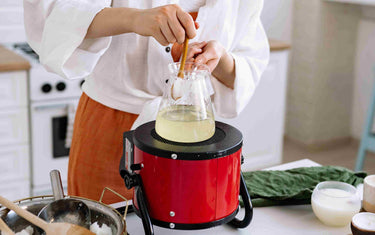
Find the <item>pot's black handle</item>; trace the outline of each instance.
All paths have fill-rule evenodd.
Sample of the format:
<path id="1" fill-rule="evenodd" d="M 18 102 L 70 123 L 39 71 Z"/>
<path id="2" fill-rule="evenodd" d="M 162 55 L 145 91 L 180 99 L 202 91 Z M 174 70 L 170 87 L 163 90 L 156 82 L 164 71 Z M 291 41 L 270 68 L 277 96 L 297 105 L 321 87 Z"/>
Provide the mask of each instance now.
<path id="1" fill-rule="evenodd" d="M 252 219 L 253 215 L 253 209 L 249 194 L 246 186 L 244 178 L 242 173 L 241 171 L 240 180 L 240 194 L 244 204 L 245 211 L 245 215 L 243 219 L 241 220 L 234 218 L 231 222 L 230 220 L 229 224 L 236 228 L 243 228 L 247 227 L 250 223 Z"/>
<path id="2" fill-rule="evenodd" d="M 145 233 L 145 235 L 154 235 L 154 231 L 153 227 L 148 211 L 146 201 L 144 197 L 142 186 L 142 183 L 140 183 L 140 186 L 135 187 L 136 194 L 137 200 L 138 205 L 142 220 L 143 226 Z"/>

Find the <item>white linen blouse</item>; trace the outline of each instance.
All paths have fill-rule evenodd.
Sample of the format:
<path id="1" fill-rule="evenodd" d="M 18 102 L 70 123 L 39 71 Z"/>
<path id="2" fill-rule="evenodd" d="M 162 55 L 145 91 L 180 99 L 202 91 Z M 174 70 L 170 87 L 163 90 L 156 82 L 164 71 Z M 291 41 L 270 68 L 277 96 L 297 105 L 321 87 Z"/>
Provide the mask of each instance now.
<path id="1" fill-rule="evenodd" d="M 146 37 L 131 33 L 94 39 L 85 39 L 86 32 L 96 14 L 106 7 L 126 7 L 144 9 L 156 7 L 168 4 L 179 4 L 180 0 L 38 0 L 24 0 L 24 18 L 27 38 L 30 45 L 40 56 L 40 61 L 48 71 L 53 72 L 67 79 L 86 78 L 82 90 L 92 99 L 111 108 L 137 114 L 141 114 L 133 128 L 145 122 L 155 119 L 159 102 L 163 92 L 167 71 L 167 65 L 173 61 L 169 50 L 162 46 L 152 37 Z M 215 114 L 227 118 L 235 117 L 241 112 L 249 101 L 267 65 L 269 57 L 269 47 L 267 38 L 260 20 L 260 15 L 264 0 L 207 0 L 199 9 L 196 21 L 200 24 L 197 35 L 191 42 L 215 40 L 219 41 L 233 57 L 235 61 L 235 76 L 234 89 L 228 88 L 212 76 L 211 81 L 214 90 L 213 101 Z M 203 0 L 196 0 L 196 4 L 200 4 Z"/>

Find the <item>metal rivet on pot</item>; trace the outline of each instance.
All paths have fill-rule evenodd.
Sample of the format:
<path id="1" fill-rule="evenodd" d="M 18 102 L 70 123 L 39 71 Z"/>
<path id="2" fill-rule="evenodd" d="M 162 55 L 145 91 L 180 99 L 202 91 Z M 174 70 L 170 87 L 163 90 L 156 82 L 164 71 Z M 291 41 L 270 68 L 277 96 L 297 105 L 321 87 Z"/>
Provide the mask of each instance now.
<path id="1" fill-rule="evenodd" d="M 174 211 L 170 211 L 170 216 L 173 217 L 175 216 L 175 212 Z"/>
<path id="2" fill-rule="evenodd" d="M 169 226 L 171 229 L 175 228 L 175 224 L 174 223 L 170 223 Z"/>
<path id="3" fill-rule="evenodd" d="M 177 159 L 177 154 L 173 153 L 172 155 L 171 153 L 171 158 L 173 159 Z"/>
<path id="4" fill-rule="evenodd" d="M 141 164 L 141 168 L 144 168 L 144 164 L 142 162 Z"/>

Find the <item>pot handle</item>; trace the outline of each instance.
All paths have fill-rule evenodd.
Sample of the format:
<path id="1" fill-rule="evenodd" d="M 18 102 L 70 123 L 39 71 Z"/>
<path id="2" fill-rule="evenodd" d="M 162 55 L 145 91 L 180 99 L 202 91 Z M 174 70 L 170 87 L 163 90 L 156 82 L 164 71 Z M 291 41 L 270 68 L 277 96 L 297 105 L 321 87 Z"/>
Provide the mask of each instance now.
<path id="1" fill-rule="evenodd" d="M 123 220 L 126 221 L 126 216 L 128 211 L 129 203 L 127 199 L 123 196 L 117 192 L 112 189 L 108 187 L 105 187 L 102 192 L 101 196 L 99 200 L 100 203 L 103 203 L 102 200 L 104 196 L 104 194 L 106 191 L 107 190 L 111 192 L 116 195 L 122 199 L 126 202 L 126 205 L 123 217 Z"/>
<path id="2" fill-rule="evenodd" d="M 50 171 L 50 178 L 52 190 L 53 191 L 54 201 L 59 200 L 64 198 L 64 193 L 61 178 L 59 170 L 53 169 L 55 170 Z"/>
<path id="3" fill-rule="evenodd" d="M 240 194 L 244 204 L 245 211 L 245 215 L 243 219 L 241 220 L 235 218 L 231 221 L 228 223 L 232 226 L 236 228 L 243 228 L 247 227 L 250 223 L 252 219 L 253 215 L 253 209 L 249 194 L 246 186 L 244 178 L 242 173 L 241 171 L 240 178 Z"/>

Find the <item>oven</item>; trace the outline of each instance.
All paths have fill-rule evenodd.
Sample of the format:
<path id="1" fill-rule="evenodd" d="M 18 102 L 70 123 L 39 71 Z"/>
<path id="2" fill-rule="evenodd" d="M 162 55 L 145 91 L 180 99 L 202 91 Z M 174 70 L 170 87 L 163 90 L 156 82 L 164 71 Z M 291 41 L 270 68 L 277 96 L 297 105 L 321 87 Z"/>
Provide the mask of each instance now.
<path id="1" fill-rule="evenodd" d="M 76 107 L 79 99 L 65 99 L 63 100 L 49 101 L 32 103 L 30 107 L 31 123 L 32 155 L 32 195 L 45 195 L 49 193 L 51 189 L 49 176 L 49 172 L 53 169 L 58 169 L 61 173 L 63 186 L 66 188 L 67 184 L 67 174 L 70 147 L 66 145 L 68 124 L 72 122 L 69 121 L 69 111 L 72 107 Z"/>

